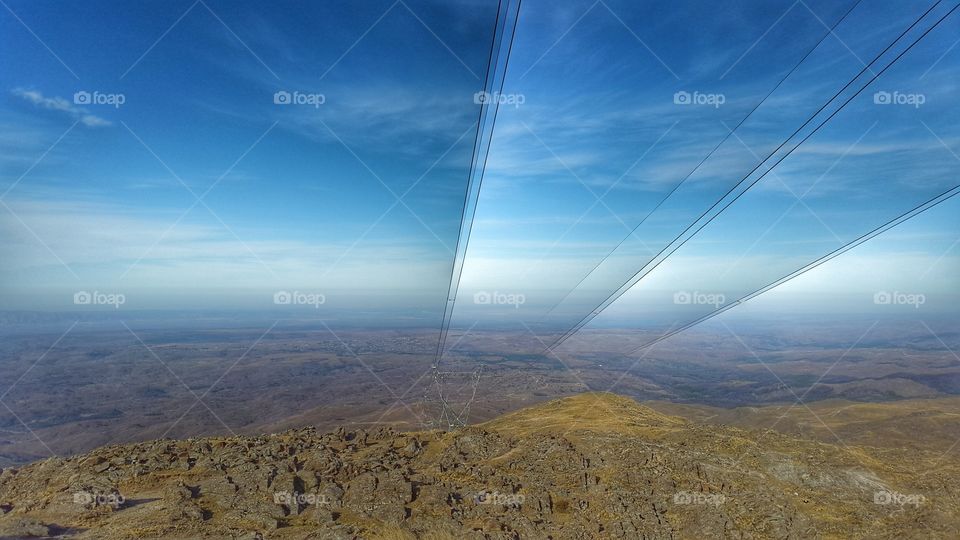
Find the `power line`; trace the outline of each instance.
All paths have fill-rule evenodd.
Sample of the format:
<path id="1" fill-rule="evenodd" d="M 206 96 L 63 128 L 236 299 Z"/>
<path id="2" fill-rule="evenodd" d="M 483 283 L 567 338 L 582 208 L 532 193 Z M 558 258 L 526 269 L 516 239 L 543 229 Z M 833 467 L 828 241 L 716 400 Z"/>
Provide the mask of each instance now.
<path id="1" fill-rule="evenodd" d="M 714 317 L 732 308 L 798 277 L 841 255 L 898 225 L 915 217 L 960 194 L 960 184 L 915 207 L 909 211 L 887 222 L 849 243 L 805 266 L 753 292 L 722 308 L 713 311 L 681 327 L 670 331 L 654 340 L 639 346 L 630 351 L 627 355 L 633 354 L 640 350 L 651 346 Z"/>
<path id="2" fill-rule="evenodd" d="M 939 0 L 872 61 L 852 80 L 797 130 L 772 153 L 701 215 L 645 265 L 586 316 L 547 348 L 554 349 L 579 330 L 640 280 L 654 270 L 671 255 L 726 210 L 784 160 L 816 133 L 854 99 L 956 10 L 960 4 L 956 4 L 942 17 L 927 29 L 916 39 L 845 101 L 797 144 L 774 162 L 764 173 L 760 175 L 683 240 L 674 246 L 675 242 L 689 232 L 701 220 L 719 205 L 771 156 L 784 146 L 821 111 L 861 75 L 916 25 L 933 9 L 940 4 Z M 656 263 L 650 267 L 650 262 L 659 259 Z M 669 250 L 666 256 L 660 257 Z"/>
<path id="3" fill-rule="evenodd" d="M 705 157 L 662 198 L 658 202 L 627 235 L 626 235 L 562 297 L 544 316 L 548 316 L 568 298 L 576 290 L 624 244 L 646 221 L 652 215 L 685 184 L 690 177 L 722 146 L 767 100 L 806 60 L 834 31 L 863 0 L 857 0 L 843 15 L 803 56 L 775 86 L 737 123 Z"/>
<path id="4" fill-rule="evenodd" d="M 498 6 L 498 15 L 495 25 L 487 72 L 487 86 L 484 90 L 490 99 L 481 107 L 480 120 L 474 146 L 473 157 L 467 186 L 464 195 L 457 246 L 452 263 L 443 316 L 432 369 L 437 370 L 444 350 L 456 300 L 477 206 L 477 200 L 482 184 L 484 171 L 489 154 L 499 106 L 499 95 L 502 90 L 513 45 L 522 0 L 502 0 Z M 505 55 L 500 54 L 508 32 L 509 36 Z M 498 74 L 501 57 L 503 61 L 502 74 Z M 489 128 L 485 127 L 489 120 Z"/>

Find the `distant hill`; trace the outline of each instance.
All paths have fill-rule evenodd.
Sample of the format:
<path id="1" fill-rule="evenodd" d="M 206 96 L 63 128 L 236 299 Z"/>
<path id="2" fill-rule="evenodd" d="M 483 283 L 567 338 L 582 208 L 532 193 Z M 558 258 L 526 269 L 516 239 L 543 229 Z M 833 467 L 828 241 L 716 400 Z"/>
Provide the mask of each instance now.
<path id="1" fill-rule="evenodd" d="M 0 473 L 0 538 L 54 535 L 83 538 L 497 538 L 955 538 L 960 522 L 960 467 L 951 453 L 854 445 L 825 442 L 766 431 L 711 424 L 689 410 L 687 420 L 612 394 L 589 393 L 536 405 L 463 430 L 400 433 L 387 429 L 322 432 L 305 428 L 267 436 L 164 440 L 103 448 L 67 459 L 53 458 Z M 882 425 L 886 404 L 868 404 L 870 425 Z M 903 412 L 893 405 L 890 414 L 900 426 Z M 847 404 L 830 418 L 845 418 Z M 818 414 L 831 415 L 825 403 Z"/>

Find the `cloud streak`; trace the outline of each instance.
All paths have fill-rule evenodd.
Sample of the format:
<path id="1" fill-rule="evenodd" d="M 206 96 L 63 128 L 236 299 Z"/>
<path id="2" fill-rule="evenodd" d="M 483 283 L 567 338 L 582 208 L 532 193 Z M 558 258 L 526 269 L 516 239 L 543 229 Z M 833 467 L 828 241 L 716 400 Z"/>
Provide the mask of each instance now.
<path id="1" fill-rule="evenodd" d="M 112 122 L 100 117 L 94 115 L 82 108 L 78 107 L 71 102 L 61 97 L 49 97 L 45 96 L 39 91 L 17 88 L 12 91 L 13 95 L 21 98 L 37 107 L 48 110 L 57 111 L 66 114 L 88 127 L 102 127 L 111 126 Z"/>

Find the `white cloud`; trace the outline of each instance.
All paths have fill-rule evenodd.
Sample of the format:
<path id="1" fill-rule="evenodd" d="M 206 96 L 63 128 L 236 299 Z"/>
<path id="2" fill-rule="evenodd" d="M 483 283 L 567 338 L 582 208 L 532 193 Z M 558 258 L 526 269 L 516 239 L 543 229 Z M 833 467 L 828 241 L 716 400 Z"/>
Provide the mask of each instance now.
<path id="1" fill-rule="evenodd" d="M 83 280 L 96 280 L 133 290 L 156 287 L 221 289 L 225 287 L 277 289 L 305 284 L 321 284 L 326 290 L 365 289 L 411 290 L 449 279 L 449 260 L 432 247 L 434 240 L 370 235 L 351 247 L 356 237 L 334 238 L 318 233 L 315 238 L 287 239 L 268 229 L 246 228 L 238 230 L 240 240 L 214 219 L 197 212 L 177 222 L 177 210 L 145 212 L 124 205 L 82 202 L 49 202 L 24 199 L 6 199 L 6 203 L 15 215 L 0 206 L 0 282 L 9 287 L 76 286 L 76 281 L 62 266 L 67 265 Z M 385 276 L 384 265 L 391 269 Z"/>
<path id="2" fill-rule="evenodd" d="M 38 91 L 18 88 L 12 91 L 13 94 L 29 102 L 38 107 L 45 109 L 63 112 L 89 127 L 103 127 L 112 125 L 112 122 L 97 116 L 88 113 L 85 109 L 78 107 L 71 102 L 61 97 L 47 97 Z"/>

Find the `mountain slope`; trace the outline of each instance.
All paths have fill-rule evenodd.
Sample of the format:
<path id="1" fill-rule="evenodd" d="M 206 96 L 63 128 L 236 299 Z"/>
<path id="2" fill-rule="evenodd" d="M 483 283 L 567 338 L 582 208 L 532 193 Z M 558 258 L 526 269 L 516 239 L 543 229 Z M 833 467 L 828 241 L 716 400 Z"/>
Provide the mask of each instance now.
<path id="1" fill-rule="evenodd" d="M 172 440 L 108 447 L 68 459 L 53 458 L 0 474 L 0 535 L 55 534 L 94 538 L 654 538 L 855 538 L 954 537 L 960 522 L 957 463 L 941 455 L 865 447 L 847 447 L 764 432 L 697 423 L 661 413 L 623 397 L 606 394 L 584 394 L 539 405 L 455 432 L 338 431 L 324 435 L 307 428 L 269 436 Z"/>
<path id="2" fill-rule="evenodd" d="M 957 449 L 955 445 L 960 441 L 960 398 L 948 398 L 899 400 L 879 403 L 838 400 L 815 401 L 805 405 L 724 408 L 663 402 L 651 402 L 647 405 L 666 414 L 679 416 L 698 423 L 724 424 L 751 429 L 772 429 L 799 437 L 835 443 L 839 440 L 851 445 L 906 449 L 944 453 Z"/>

